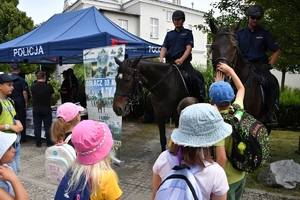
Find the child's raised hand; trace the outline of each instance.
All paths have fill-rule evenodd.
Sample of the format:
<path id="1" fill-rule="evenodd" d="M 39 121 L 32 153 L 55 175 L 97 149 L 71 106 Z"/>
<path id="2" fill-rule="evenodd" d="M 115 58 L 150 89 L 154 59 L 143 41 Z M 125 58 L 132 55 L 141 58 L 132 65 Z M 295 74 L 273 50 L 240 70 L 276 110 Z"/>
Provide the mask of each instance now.
<path id="1" fill-rule="evenodd" d="M 224 81 L 225 77 L 225 74 L 221 71 L 217 71 L 216 73 L 215 82 L 222 81 Z"/>
<path id="2" fill-rule="evenodd" d="M 220 71 L 226 74 L 230 74 L 231 71 L 233 71 L 233 69 L 225 63 L 223 63 L 219 62 L 216 69 L 218 71 Z"/>
<path id="3" fill-rule="evenodd" d="M 11 182 L 15 179 L 18 179 L 17 175 L 14 172 L 10 167 L 6 166 L 0 166 L 0 179 Z"/>

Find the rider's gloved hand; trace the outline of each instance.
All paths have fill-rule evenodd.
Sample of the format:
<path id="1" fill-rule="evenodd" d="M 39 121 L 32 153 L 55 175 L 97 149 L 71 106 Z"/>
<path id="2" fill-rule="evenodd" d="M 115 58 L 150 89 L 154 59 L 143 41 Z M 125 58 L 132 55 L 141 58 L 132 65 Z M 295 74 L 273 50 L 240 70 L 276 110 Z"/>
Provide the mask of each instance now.
<path id="1" fill-rule="evenodd" d="M 269 64 L 263 64 L 261 67 L 262 69 L 267 71 L 272 69 L 271 65 Z"/>

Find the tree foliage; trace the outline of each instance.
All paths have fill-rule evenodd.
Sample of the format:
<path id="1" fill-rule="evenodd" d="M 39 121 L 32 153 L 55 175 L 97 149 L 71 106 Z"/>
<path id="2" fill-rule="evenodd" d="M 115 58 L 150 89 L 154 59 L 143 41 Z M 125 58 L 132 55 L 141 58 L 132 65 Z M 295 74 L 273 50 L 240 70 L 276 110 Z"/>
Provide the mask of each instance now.
<path id="1" fill-rule="evenodd" d="M 214 8 L 204 15 L 205 22 L 209 25 L 209 19 L 214 19 L 215 23 L 218 27 L 232 27 L 239 21 L 241 21 L 240 29 L 247 25 L 247 19 L 245 15 L 246 11 L 251 4 L 256 4 L 261 6 L 265 12 L 264 18 L 261 20 L 260 24 L 271 32 L 276 39 L 281 49 L 281 54 L 274 67 L 283 73 L 283 84 L 284 82 L 284 74 L 287 72 L 300 72 L 300 67 L 299 63 L 300 57 L 300 39 L 299 35 L 300 21 L 298 20 L 300 17 L 300 0 L 258 0 L 254 1 L 246 0 L 245 2 L 240 0 L 221 0 L 210 5 Z M 211 40 L 212 36 L 208 26 L 196 25 L 196 28 L 207 34 L 208 32 L 209 41 Z M 217 10 L 221 15 L 214 17 L 214 16 Z"/>
<path id="2" fill-rule="evenodd" d="M 34 28 L 34 24 L 32 19 L 30 18 L 32 17 L 27 17 L 26 13 L 18 9 L 17 6 L 19 4 L 19 0 L 0 0 L 1 9 L 0 10 L 0 44 L 9 41 L 26 33 L 30 31 Z M 30 73 L 35 72 L 38 66 L 36 65 L 21 65 L 21 72 L 24 73 Z M 2 71 L 9 74 L 10 64 L 0 64 L 0 71 Z"/>

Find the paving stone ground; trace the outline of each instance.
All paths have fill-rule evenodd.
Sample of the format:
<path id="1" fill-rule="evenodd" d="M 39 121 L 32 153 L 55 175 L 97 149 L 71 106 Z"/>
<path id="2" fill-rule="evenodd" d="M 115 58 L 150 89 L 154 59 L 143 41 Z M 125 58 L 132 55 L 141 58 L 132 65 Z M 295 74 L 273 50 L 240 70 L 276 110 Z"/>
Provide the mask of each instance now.
<path id="1" fill-rule="evenodd" d="M 114 165 L 113 166 L 118 175 L 120 182 L 120 186 L 123 192 L 122 200 L 150 200 L 152 192 L 152 166 L 160 152 L 159 136 L 149 137 L 145 137 L 134 134 L 134 131 L 145 125 L 129 121 L 124 121 L 122 131 L 122 148 L 119 155 L 120 160 L 124 161 L 124 163 L 121 167 Z M 52 200 L 55 194 L 56 186 L 47 183 L 44 173 L 44 153 L 47 147 L 43 146 L 40 148 L 35 147 L 34 138 L 28 137 L 26 143 L 21 144 L 21 170 L 19 177 L 28 193 L 31 200 Z M 279 194 L 268 193 L 264 191 L 246 189 L 242 200 L 270 200 L 294 199 L 300 200 L 300 198 L 295 197 L 283 196 Z M 169 137 L 173 128 L 174 127 L 167 127 L 167 137 Z M 159 132 L 156 128 L 155 132 Z"/>

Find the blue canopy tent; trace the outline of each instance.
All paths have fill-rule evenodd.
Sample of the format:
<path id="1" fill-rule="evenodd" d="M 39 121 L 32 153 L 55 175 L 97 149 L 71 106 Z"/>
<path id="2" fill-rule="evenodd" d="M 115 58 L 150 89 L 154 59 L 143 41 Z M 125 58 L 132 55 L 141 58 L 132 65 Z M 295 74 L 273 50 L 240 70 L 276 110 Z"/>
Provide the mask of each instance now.
<path id="1" fill-rule="evenodd" d="M 132 34 L 121 28 L 106 17 L 94 7 L 90 7 L 90 8 L 64 13 L 54 15 L 48 20 L 40 26 L 33 30 L 13 40 L 0 44 L 0 63 L 20 62 L 31 63 L 75 64 L 83 62 L 83 50 L 86 49 L 125 44 L 125 53 L 130 58 L 141 56 L 144 58 L 155 57 L 159 57 L 160 48 L 161 46 L 142 39 Z"/>

